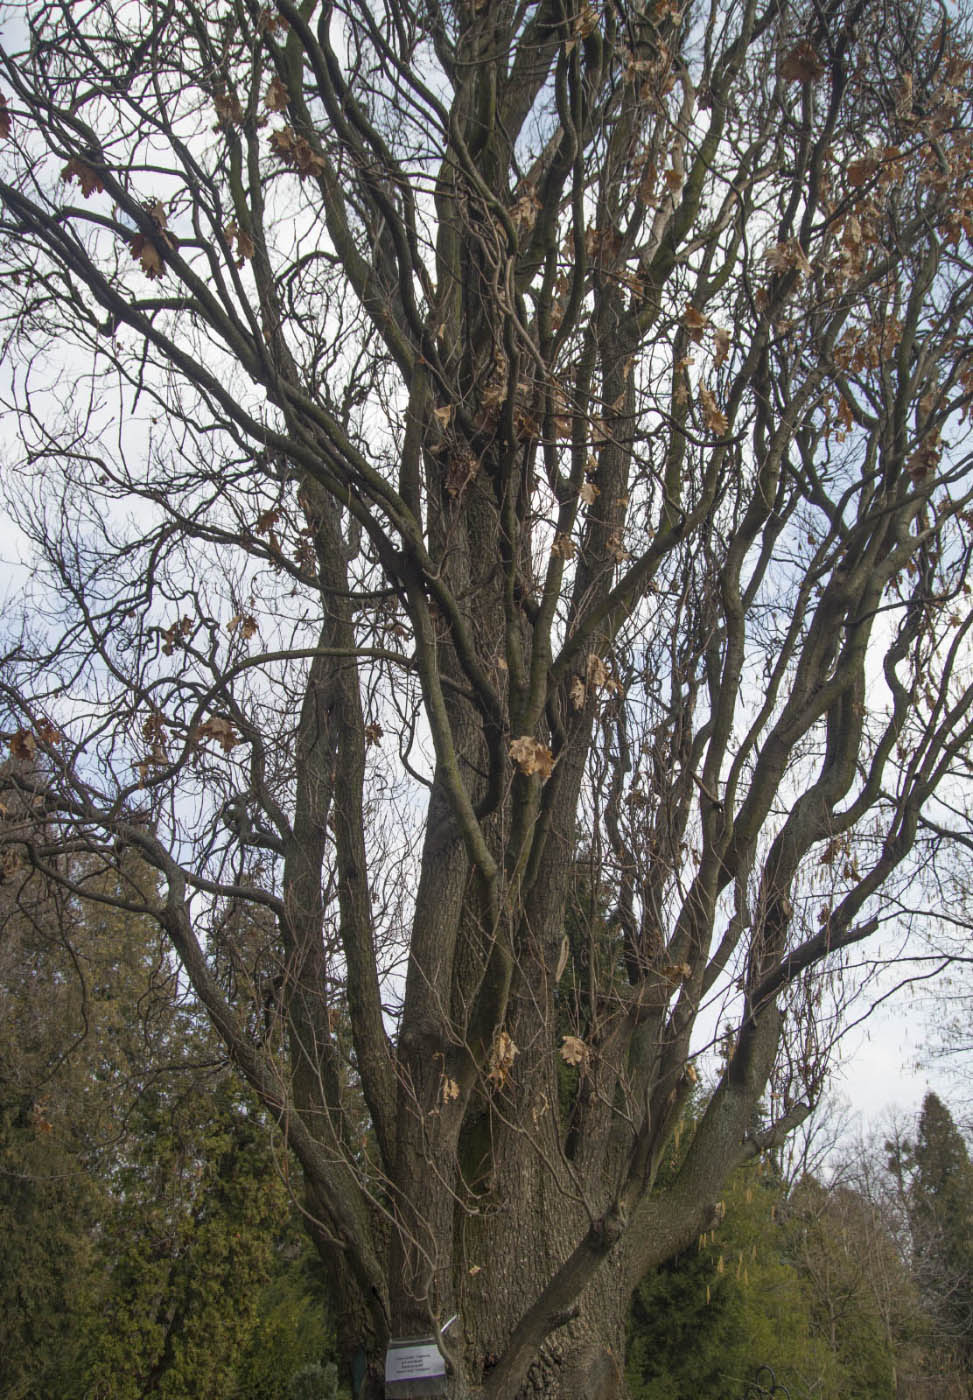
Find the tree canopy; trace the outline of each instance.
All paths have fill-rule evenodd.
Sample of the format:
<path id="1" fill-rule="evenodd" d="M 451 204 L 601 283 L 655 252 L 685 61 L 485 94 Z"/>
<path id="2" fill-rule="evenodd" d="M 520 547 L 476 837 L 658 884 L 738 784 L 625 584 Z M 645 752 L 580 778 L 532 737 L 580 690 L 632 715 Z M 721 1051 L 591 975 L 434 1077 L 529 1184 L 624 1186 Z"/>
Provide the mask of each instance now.
<path id="1" fill-rule="evenodd" d="M 308 1228 L 342 1285 L 347 1346 L 366 1349 L 374 1389 L 388 1337 L 434 1334 L 446 1354 L 454 1397 L 617 1395 L 628 1301 L 637 1282 L 709 1228 L 727 1176 L 799 1123 L 820 1091 L 836 1012 L 882 927 L 921 919 L 969 817 L 973 333 L 971 44 L 965 17 L 918 0 L 632 0 L 346 0 L 49 1 L 8 7 L 0 63 L 0 214 L 5 400 L 18 427 L 5 485 L 35 572 L 21 618 L 4 617 L 0 712 L 12 759 L 3 771 L 3 849 L 64 893 L 155 921 L 234 1064 L 283 1132 L 303 1171 Z M 717 1083 L 674 1176 L 658 1170 L 698 1077 L 693 1057 L 710 1040 L 721 1044 Z M 109 878 L 130 851 L 154 873 L 150 889 L 118 889 Z M 775 1114 L 756 1114 L 769 1083 Z"/>

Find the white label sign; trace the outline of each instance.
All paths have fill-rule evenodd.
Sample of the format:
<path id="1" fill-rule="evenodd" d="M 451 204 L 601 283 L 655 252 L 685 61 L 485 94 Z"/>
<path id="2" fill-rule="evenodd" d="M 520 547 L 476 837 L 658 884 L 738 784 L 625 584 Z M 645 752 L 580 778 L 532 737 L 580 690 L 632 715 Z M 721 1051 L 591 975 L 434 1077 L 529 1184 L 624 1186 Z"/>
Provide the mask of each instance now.
<path id="1" fill-rule="evenodd" d="M 435 1342 L 424 1343 L 420 1342 L 403 1346 L 391 1346 L 387 1351 L 385 1363 L 385 1378 L 387 1382 L 406 1381 L 420 1379 L 445 1377 L 445 1360 Z"/>

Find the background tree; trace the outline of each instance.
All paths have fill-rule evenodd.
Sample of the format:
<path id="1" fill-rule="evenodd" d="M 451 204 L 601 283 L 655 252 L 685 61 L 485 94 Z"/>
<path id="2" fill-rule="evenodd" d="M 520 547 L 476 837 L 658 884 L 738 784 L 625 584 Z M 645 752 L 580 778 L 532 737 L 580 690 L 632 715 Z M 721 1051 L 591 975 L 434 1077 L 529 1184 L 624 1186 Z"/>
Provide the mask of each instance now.
<path id="1" fill-rule="evenodd" d="M 0 136 L 7 388 L 22 442 L 7 475 L 39 572 L 22 624 L 7 621 L 0 696 L 13 758 L 5 785 L 44 816 L 42 835 L 1 839 L 74 899 L 100 898 L 159 924 L 235 1065 L 278 1122 L 304 1173 L 308 1219 L 348 1303 L 341 1334 L 378 1362 L 386 1339 L 460 1319 L 443 1339 L 455 1396 L 616 1395 L 629 1295 L 639 1279 L 707 1230 L 728 1173 L 785 1134 L 818 1094 L 843 958 L 907 907 L 919 875 L 933 879 L 968 820 L 970 469 L 970 52 L 964 20 L 909 0 L 629 5 L 499 0 L 439 4 L 59 3 L 8 7 Z M 657 1169 L 692 1088 L 694 1032 L 719 1001 L 723 1072 L 674 1178 L 657 1187 Z M 156 872 L 157 885 L 117 901 L 103 884 L 127 847 Z M 759 1129 L 755 1110 L 773 1071 L 781 1114 Z M 566 913 L 579 855 L 591 865 L 588 900 Z M 87 881 L 72 878 L 64 853 L 84 854 Z"/>
<path id="2" fill-rule="evenodd" d="M 808 1174 L 794 1181 L 781 1174 L 778 1152 L 737 1170 L 726 1185 L 721 1223 L 640 1283 L 633 1303 L 627 1371 L 631 1393 L 646 1400 L 705 1400 L 744 1395 L 758 1363 L 769 1364 L 794 1397 L 818 1396 L 825 1400 L 922 1400 L 933 1395 L 958 1399 L 967 1395 L 969 1365 L 957 1351 L 940 1315 L 944 1266 L 932 1270 L 912 1241 L 907 1201 L 911 1191 L 890 1171 L 880 1142 L 850 1148 L 847 1142 L 833 1145 L 821 1179 Z M 673 1144 L 664 1174 L 678 1165 L 680 1153 Z M 896 1162 L 912 1152 L 899 1136 Z M 827 1137 L 833 1114 L 824 1112 L 821 1133 Z"/>
<path id="3" fill-rule="evenodd" d="M 953 1351 L 969 1385 L 973 1370 L 973 1171 L 967 1148 L 947 1106 L 932 1092 L 924 1099 L 914 1142 L 894 1139 L 887 1144 L 890 1171 L 899 1188 L 911 1235 L 912 1266 L 935 1329 L 936 1339 L 947 1354 Z"/>
<path id="4" fill-rule="evenodd" d="M 778 1379 L 795 1397 L 807 1393 L 830 1395 L 835 1368 L 826 1345 L 812 1328 L 812 1305 L 793 1259 L 788 1256 L 780 1216 L 786 1193 L 768 1164 L 758 1161 L 738 1170 L 726 1185 L 721 1221 L 683 1252 L 644 1279 L 636 1291 L 631 1315 L 626 1377 L 635 1400 L 715 1400 L 743 1394 L 759 1365 L 771 1365 Z"/>
<path id="5" fill-rule="evenodd" d="M 40 1400 L 47 1395 L 132 1397 L 261 1396 L 257 1370 L 239 1354 L 261 1334 L 261 1364 L 274 1364 L 274 1395 L 293 1370 L 326 1357 L 331 1349 L 322 1286 L 310 1276 L 285 1185 L 260 1112 L 227 1068 L 219 1043 L 199 1018 L 169 963 L 156 924 L 100 902 L 65 899 L 63 887 L 10 860 L 0 891 L 0 1223 L 5 1243 L 0 1267 L 2 1400 Z M 110 886 L 98 880 L 103 896 L 118 898 L 153 881 L 129 856 Z M 83 863 L 76 862 L 72 880 L 85 885 Z"/>

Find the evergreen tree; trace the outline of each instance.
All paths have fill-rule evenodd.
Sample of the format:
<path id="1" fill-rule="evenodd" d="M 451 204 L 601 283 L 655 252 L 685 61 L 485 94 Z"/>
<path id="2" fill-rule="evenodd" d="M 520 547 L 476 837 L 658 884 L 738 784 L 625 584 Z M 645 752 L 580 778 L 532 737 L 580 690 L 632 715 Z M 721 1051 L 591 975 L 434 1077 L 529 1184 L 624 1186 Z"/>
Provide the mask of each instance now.
<path id="1" fill-rule="evenodd" d="M 899 1182 L 906 1202 L 912 1241 L 914 1270 L 931 1316 L 938 1325 L 942 1342 L 953 1352 L 968 1377 L 967 1385 L 973 1394 L 973 1166 L 965 1143 L 946 1105 L 933 1093 L 928 1093 L 922 1105 L 915 1143 L 890 1144 L 890 1169 Z"/>
<path id="2" fill-rule="evenodd" d="M 813 1335 L 811 1311 L 797 1267 L 784 1255 L 777 1216 L 782 1203 L 782 1188 L 761 1163 L 737 1172 L 728 1187 L 723 1221 L 682 1255 L 645 1279 L 636 1292 L 631 1317 L 627 1377 L 633 1400 L 737 1400 L 760 1364 L 769 1364 L 794 1395 L 801 1394 L 808 1377 L 831 1384 L 834 1369 L 827 1351 Z M 818 1389 L 817 1394 L 832 1394 L 831 1389 Z"/>
<path id="3" fill-rule="evenodd" d="M 310 1247 L 296 1218 L 261 1114 L 228 1067 L 160 948 L 155 925 L 125 909 L 134 888 L 145 898 L 146 871 L 122 857 L 111 868 L 84 860 L 70 874 L 71 883 L 100 900 L 78 902 L 57 887 L 12 866 L 0 893 L 0 1238 L 0 1398 L 7 1400 L 139 1400 L 150 1394 L 169 1400 L 259 1395 L 244 1388 L 248 1344 L 260 1327 L 261 1309 L 273 1310 L 272 1280 L 299 1271 Z M 299 1366 L 328 1361 L 330 1337 L 322 1289 L 301 1273 L 302 1303 L 277 1324 L 275 1395 Z"/>

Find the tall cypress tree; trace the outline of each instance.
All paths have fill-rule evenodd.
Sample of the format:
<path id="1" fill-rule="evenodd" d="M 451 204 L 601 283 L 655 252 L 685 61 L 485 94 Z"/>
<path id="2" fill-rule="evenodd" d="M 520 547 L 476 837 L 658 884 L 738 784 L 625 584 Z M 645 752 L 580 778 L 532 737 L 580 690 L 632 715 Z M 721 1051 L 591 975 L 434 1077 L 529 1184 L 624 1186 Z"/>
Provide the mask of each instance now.
<path id="1" fill-rule="evenodd" d="M 890 1170 L 897 1180 L 907 1214 L 912 1243 L 912 1267 L 927 1310 L 934 1323 L 945 1352 L 952 1352 L 957 1365 L 967 1375 L 969 1392 L 973 1396 L 973 1170 L 966 1144 L 947 1106 L 932 1092 L 926 1095 L 918 1121 L 916 1142 L 887 1143 Z"/>
<path id="2" fill-rule="evenodd" d="M 927 1290 L 934 1313 L 967 1362 L 967 1369 L 973 1376 L 973 1168 L 965 1142 L 945 1104 L 932 1092 L 924 1100 L 919 1122 L 915 1154 L 915 1167 L 911 1185 L 910 1215 L 920 1277 Z"/>

